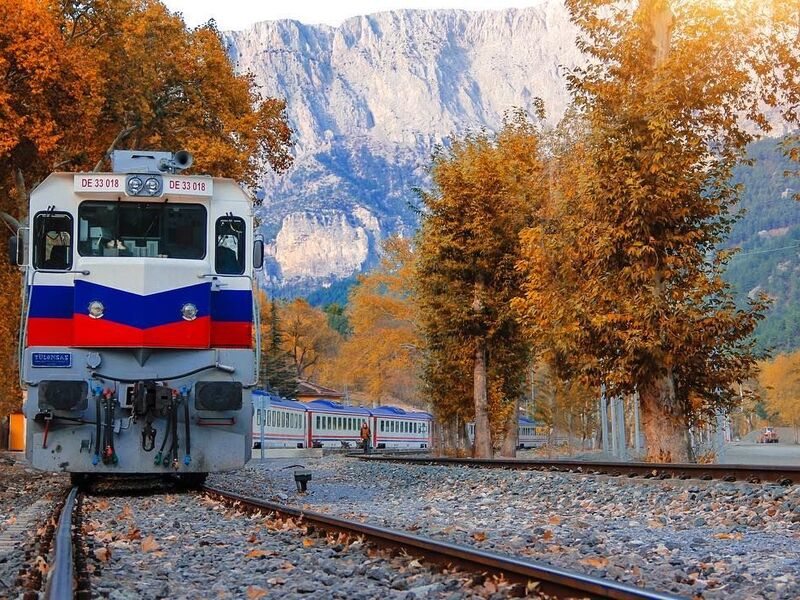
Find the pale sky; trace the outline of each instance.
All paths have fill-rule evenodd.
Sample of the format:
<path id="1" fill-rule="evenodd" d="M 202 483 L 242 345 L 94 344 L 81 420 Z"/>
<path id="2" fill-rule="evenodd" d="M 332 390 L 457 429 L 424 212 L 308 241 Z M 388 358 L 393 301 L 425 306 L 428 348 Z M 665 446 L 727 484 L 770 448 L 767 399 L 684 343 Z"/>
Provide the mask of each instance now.
<path id="1" fill-rule="evenodd" d="M 425 9 L 446 8 L 457 8 L 467 10 L 499 9 L 515 7 L 520 8 L 538 4 L 542 0 L 263 0 L 259 2 L 251 0 L 163 0 L 167 7 L 174 12 L 182 12 L 187 25 L 194 27 L 214 17 L 220 30 L 235 30 L 242 29 L 258 21 L 281 19 L 294 19 L 309 24 L 325 23 L 331 25 L 337 25 L 349 17 L 390 10 L 409 8 Z"/>

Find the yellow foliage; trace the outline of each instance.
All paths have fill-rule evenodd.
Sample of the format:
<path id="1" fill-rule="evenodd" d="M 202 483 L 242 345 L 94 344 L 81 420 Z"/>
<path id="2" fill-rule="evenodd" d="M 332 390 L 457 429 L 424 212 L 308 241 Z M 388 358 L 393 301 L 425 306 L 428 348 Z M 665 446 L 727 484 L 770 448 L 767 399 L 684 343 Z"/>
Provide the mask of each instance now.
<path id="1" fill-rule="evenodd" d="M 280 306 L 279 314 L 281 325 L 282 341 L 284 349 L 292 358 L 298 379 L 314 379 L 318 372 L 323 369 L 326 362 L 334 359 L 342 337 L 331 328 L 325 315 L 321 310 L 313 307 L 304 299 L 298 298 Z"/>
<path id="2" fill-rule="evenodd" d="M 800 350 L 793 353 L 777 355 L 772 361 L 760 363 L 759 382 L 765 391 L 765 399 L 769 411 L 777 413 L 782 422 L 800 428 Z"/>
<path id="3" fill-rule="evenodd" d="M 384 243 L 384 254 L 379 268 L 360 276 L 358 285 L 351 291 L 348 303 L 347 314 L 352 333 L 342 345 L 337 359 L 325 375 L 327 380 L 346 385 L 355 392 L 364 392 L 372 400 L 382 403 L 395 401 L 419 403 L 419 360 L 422 350 L 417 323 L 416 306 L 413 300 L 413 252 L 408 239 L 390 238 Z"/>

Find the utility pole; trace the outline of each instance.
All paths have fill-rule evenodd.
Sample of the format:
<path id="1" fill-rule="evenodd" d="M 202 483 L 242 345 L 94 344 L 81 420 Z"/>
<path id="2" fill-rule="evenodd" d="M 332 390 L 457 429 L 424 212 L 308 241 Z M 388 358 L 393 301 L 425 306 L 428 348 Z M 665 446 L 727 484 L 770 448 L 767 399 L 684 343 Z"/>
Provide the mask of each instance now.
<path id="1" fill-rule="evenodd" d="M 634 450 L 638 457 L 641 453 L 640 430 L 640 417 L 639 410 L 640 404 L 638 391 L 636 391 L 633 396 L 634 424 Z"/>
<path id="2" fill-rule="evenodd" d="M 601 390 L 599 406 L 601 429 L 601 441 L 603 452 L 607 454 L 609 453 L 608 442 L 609 435 L 608 428 L 608 423 L 607 402 L 605 390 L 605 384 L 601 384 Z"/>
<path id="3" fill-rule="evenodd" d="M 616 399 L 616 417 L 617 425 L 618 441 L 617 443 L 618 457 L 623 460 L 627 460 L 627 446 L 625 422 L 625 413 L 624 396 L 618 396 Z"/>
<path id="4" fill-rule="evenodd" d="M 617 412 L 616 407 L 617 401 L 617 397 L 611 397 L 609 401 L 610 405 L 610 417 L 609 415 L 610 429 L 611 452 L 614 457 L 617 457 L 619 453 L 617 418 Z"/>
<path id="5" fill-rule="evenodd" d="M 722 463 L 725 458 L 725 433 L 726 419 L 724 413 L 721 411 L 716 411 L 716 426 L 714 434 L 714 441 L 716 461 L 718 463 Z"/>

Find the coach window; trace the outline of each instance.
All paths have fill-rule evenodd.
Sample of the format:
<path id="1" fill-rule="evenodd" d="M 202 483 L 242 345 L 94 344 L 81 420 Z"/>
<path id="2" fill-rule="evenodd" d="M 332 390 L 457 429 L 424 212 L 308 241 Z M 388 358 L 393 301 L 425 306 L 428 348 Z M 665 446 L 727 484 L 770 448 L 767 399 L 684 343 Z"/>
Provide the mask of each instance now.
<path id="1" fill-rule="evenodd" d="M 240 275 L 244 273 L 245 267 L 245 222 L 241 217 L 224 216 L 217 219 L 215 230 L 216 247 L 215 264 L 216 272 L 221 274 Z"/>
<path id="2" fill-rule="evenodd" d="M 36 215 L 34 221 L 34 267 L 38 269 L 55 270 L 69 270 L 72 265 L 72 243 L 73 219 L 69 213 L 57 212 L 41 212 Z"/>

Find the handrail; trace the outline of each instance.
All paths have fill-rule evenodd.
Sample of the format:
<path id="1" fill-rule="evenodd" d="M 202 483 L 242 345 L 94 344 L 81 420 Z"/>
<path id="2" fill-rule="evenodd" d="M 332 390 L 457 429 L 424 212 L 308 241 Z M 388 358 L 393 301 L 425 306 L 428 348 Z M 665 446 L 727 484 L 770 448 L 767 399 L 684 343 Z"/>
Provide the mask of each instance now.
<path id="1" fill-rule="evenodd" d="M 252 305 L 253 307 L 253 322 L 255 329 L 254 374 L 253 381 L 249 383 L 243 383 L 244 387 L 250 388 L 258 386 L 259 380 L 259 370 L 261 355 L 261 339 L 260 316 L 260 307 L 258 302 L 258 298 L 256 280 L 252 275 L 244 274 L 228 274 L 207 273 L 203 274 L 199 274 L 197 278 L 246 278 L 250 280 L 250 288 L 253 299 Z"/>
<path id="2" fill-rule="evenodd" d="M 58 274 L 71 274 L 90 275 L 90 270 L 68 270 L 70 271 L 36 269 L 30 265 L 24 266 L 23 283 L 23 301 L 20 310 L 20 322 L 18 344 L 18 376 L 20 388 L 24 389 L 29 383 L 23 378 L 24 355 L 26 344 L 30 307 L 30 302 L 37 273 Z M 28 283 L 28 274 L 31 273 L 30 278 L 30 283 Z"/>

